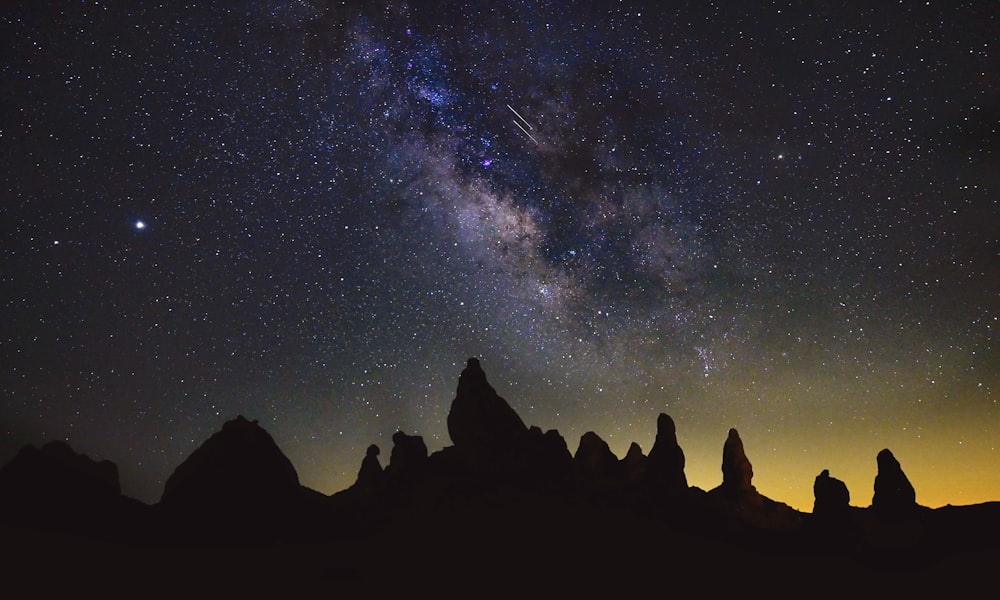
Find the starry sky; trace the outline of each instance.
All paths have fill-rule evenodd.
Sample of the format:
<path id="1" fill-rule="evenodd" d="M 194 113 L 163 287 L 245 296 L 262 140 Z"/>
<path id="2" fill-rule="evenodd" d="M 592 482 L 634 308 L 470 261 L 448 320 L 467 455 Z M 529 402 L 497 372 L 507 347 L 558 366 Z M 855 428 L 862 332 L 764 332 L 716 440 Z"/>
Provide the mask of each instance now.
<path id="1" fill-rule="evenodd" d="M 660 411 L 675 419 L 689 483 L 708 490 L 721 482 L 721 452 L 729 427 L 738 428 L 762 494 L 811 511 L 813 478 L 824 468 L 847 483 L 854 506 L 870 505 L 878 450 L 891 448 L 926 506 L 1000 500 L 1000 214 L 998 4 L 992 1 L 342 2 L 306 0 L 112 2 L 3 2 L 0 134 L 3 156 L 0 459 L 6 463 L 23 444 L 65 439 L 78 451 L 118 464 L 124 493 L 154 503 L 173 469 L 226 421 L 240 414 L 260 421 L 295 465 L 302 483 L 329 495 L 352 484 L 369 443 L 381 446 L 385 465 L 395 430 L 422 435 L 431 452 L 451 444 L 444 421 L 466 358 L 478 356 L 492 384 L 529 425 L 560 430 L 572 452 L 585 431 L 596 431 L 621 458 L 633 440 L 649 453 Z"/>

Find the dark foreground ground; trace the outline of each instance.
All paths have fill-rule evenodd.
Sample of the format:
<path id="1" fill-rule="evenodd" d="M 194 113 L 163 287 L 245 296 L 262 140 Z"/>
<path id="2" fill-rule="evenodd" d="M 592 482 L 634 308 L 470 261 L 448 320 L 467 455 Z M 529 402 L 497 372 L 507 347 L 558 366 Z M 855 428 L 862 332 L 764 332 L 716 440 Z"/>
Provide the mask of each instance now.
<path id="1" fill-rule="evenodd" d="M 402 594 L 433 594 L 446 597 L 617 597 L 646 597 L 696 594 L 707 597 L 738 593 L 776 597 L 972 597 L 992 594 L 1000 557 L 996 549 L 957 550 L 925 564 L 914 563 L 904 568 L 878 568 L 844 552 L 800 551 L 764 551 L 667 527 L 664 523 L 638 515 L 538 503 L 529 510 L 487 509 L 401 520 L 372 532 L 319 543 L 250 545 L 131 544 L 9 527 L 0 530 L 4 554 L 0 592 L 5 597 L 73 597 L 96 592 L 104 597 L 181 595 L 185 597 L 290 596 L 321 594 L 350 598 L 398 597 Z M 879 550 L 891 554 L 894 550 L 889 544 Z"/>

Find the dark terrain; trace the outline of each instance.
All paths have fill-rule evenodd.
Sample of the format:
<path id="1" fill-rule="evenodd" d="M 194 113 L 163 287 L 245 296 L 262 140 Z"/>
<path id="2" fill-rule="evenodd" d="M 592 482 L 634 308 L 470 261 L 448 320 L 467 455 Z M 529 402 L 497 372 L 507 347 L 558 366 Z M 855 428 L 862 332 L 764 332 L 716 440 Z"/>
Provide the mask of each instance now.
<path id="1" fill-rule="evenodd" d="M 397 431 L 385 469 L 377 446 L 370 447 L 352 487 L 329 497 L 300 485 L 295 469 L 263 428 L 241 416 L 229 422 L 174 470 L 157 505 L 147 505 L 120 494 L 116 465 L 94 461 L 59 442 L 24 449 L 0 471 L 4 553 L 2 590 L 41 596 L 92 591 L 115 595 L 248 593 L 253 594 L 347 593 L 354 597 L 432 591 L 448 596 L 630 595 L 690 592 L 706 595 L 751 591 L 780 596 L 905 594 L 963 596 L 990 584 L 998 554 L 995 542 L 1000 531 L 1000 503 L 931 509 L 917 504 L 913 487 L 889 449 L 880 452 L 871 506 L 851 506 L 848 488 L 825 470 L 816 477 L 814 510 L 807 514 L 759 494 L 752 484 L 753 471 L 737 431 L 732 429 L 722 451 L 723 484 L 707 491 L 688 485 L 672 419 L 661 413 L 654 445 L 647 456 L 636 445 L 620 460 L 594 432 L 585 434 L 573 454 L 558 431 L 529 427 L 493 389 L 476 359 L 468 360 L 446 421 L 453 445 L 429 454 L 421 437 Z"/>

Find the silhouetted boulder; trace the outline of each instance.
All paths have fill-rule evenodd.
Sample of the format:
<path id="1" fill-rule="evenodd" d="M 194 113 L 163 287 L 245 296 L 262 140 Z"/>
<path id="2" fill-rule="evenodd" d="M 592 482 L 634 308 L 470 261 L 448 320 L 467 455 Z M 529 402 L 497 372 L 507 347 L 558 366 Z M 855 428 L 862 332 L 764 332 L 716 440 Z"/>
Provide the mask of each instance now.
<path id="1" fill-rule="evenodd" d="M 178 466 L 166 482 L 161 501 L 163 508 L 200 511 L 250 511 L 258 509 L 267 510 L 285 506 L 300 494 L 302 489 L 295 469 L 270 436 L 257 422 L 238 417 L 224 424 L 221 431 L 215 433 Z"/>
<path id="2" fill-rule="evenodd" d="M 657 420 L 657 432 L 653 447 L 650 451 L 647 462 L 646 475 L 648 483 L 659 494 L 674 495 L 687 489 L 687 482 L 684 470 L 685 464 L 685 459 L 683 451 L 677 441 L 675 424 L 668 415 L 661 413 Z"/>
<path id="3" fill-rule="evenodd" d="M 820 517 L 834 517 L 842 515 L 848 511 L 850 498 L 848 488 L 844 482 L 829 475 L 829 470 L 823 470 L 814 480 L 814 500 L 813 515 Z"/>
<path id="4" fill-rule="evenodd" d="M 607 443 L 591 430 L 582 435 L 574 459 L 579 474 L 586 481 L 601 487 L 621 483 L 623 471 L 617 457 L 611 450 Z"/>
<path id="5" fill-rule="evenodd" d="M 753 473 L 752 466 L 745 453 L 743 443 L 736 429 L 731 428 L 724 446 L 722 466 L 723 477 L 722 488 L 731 491 L 748 491 L 753 490 L 752 481 Z"/>
<path id="6" fill-rule="evenodd" d="M 503 398 L 499 396 L 489 383 L 478 359 L 469 357 L 466 367 L 460 375 L 456 395 L 447 417 L 447 426 L 450 437 L 457 448 L 468 448 L 473 450 L 486 452 L 521 442 L 527 432 L 527 428 L 522 420 Z"/>
<path id="7" fill-rule="evenodd" d="M 872 508 L 881 515 L 899 515 L 907 513 L 916 507 L 915 492 L 913 487 L 903 471 L 899 462 L 889 449 L 884 449 L 877 454 L 878 471 L 874 483 L 874 493 L 872 503 Z"/>

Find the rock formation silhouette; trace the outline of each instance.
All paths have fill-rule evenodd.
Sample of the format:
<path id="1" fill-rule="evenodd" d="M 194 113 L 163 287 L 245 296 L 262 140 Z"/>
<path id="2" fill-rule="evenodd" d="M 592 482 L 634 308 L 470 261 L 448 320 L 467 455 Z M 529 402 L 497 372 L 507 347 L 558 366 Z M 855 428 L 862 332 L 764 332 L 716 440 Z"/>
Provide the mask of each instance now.
<path id="1" fill-rule="evenodd" d="M 408 435 L 402 431 L 398 431 L 392 435 L 393 445 L 390 457 L 390 462 L 387 468 L 388 476 L 407 476 L 419 470 L 428 457 L 428 450 L 421 436 L 413 435 Z"/>
<path id="2" fill-rule="evenodd" d="M 585 432 L 574 455 L 558 431 L 529 427 L 490 385 L 477 359 L 469 359 L 448 415 L 448 428 L 454 444 L 430 454 L 422 437 L 396 431 L 388 465 L 382 469 L 378 445 L 369 445 L 353 486 L 328 497 L 302 486 L 294 467 L 261 425 L 240 416 L 226 423 L 178 466 L 166 483 L 161 503 L 150 507 L 120 495 L 116 466 L 80 455 L 61 442 L 26 448 L 0 470 L 0 510 L 4 523 L 172 547 L 215 545 L 287 548 L 300 541 L 299 549 L 350 537 L 346 561 L 321 571 L 342 584 L 349 580 L 366 587 L 386 575 L 372 564 L 371 549 L 390 547 L 395 561 L 388 572 L 426 575 L 412 566 L 420 553 L 431 557 L 419 563 L 445 580 L 454 582 L 458 569 L 472 568 L 477 586 L 501 561 L 526 552 L 533 558 L 521 566 L 543 576 L 553 560 L 567 556 L 566 573 L 579 574 L 579 560 L 598 572 L 607 565 L 605 545 L 654 544 L 667 538 L 675 559 L 699 546 L 713 565 L 720 547 L 731 556 L 815 553 L 819 564 L 836 555 L 855 558 L 874 570 L 917 570 L 956 553 L 993 552 L 1000 532 L 1000 503 L 933 509 L 917 506 L 913 488 L 890 450 L 880 452 L 872 507 L 851 507 L 847 486 L 823 470 L 813 483 L 815 502 L 810 516 L 760 494 L 753 484 L 753 469 L 736 428 L 730 430 L 722 449 L 722 484 L 707 492 L 687 485 L 684 453 L 677 441 L 676 425 L 667 414 L 658 414 L 656 439 L 647 457 L 635 442 L 621 461 L 595 431 Z M 632 555 L 619 560 L 616 580 L 654 571 L 661 564 L 657 555 L 645 570 L 634 567 L 642 558 Z M 415 539 L 437 543 L 432 552 L 407 551 Z M 354 554 L 361 538 L 378 540 Z M 299 554 L 288 560 L 300 568 Z"/>
<path id="3" fill-rule="evenodd" d="M 624 477 L 626 484 L 636 486 L 644 482 L 647 476 L 648 461 L 648 457 L 644 455 L 640 446 L 635 442 L 631 442 L 629 448 L 621 462 Z"/>
<path id="4" fill-rule="evenodd" d="M 470 357 L 459 378 L 456 394 L 447 417 L 447 427 L 453 443 L 438 460 L 439 466 L 446 469 L 461 468 L 466 474 L 484 481 L 515 483 L 519 485 L 544 483 L 548 487 L 563 487 L 571 479 L 572 469 L 564 439 L 557 431 L 551 430 L 543 434 L 539 428 L 529 429 L 520 417 L 489 383 L 478 359 Z"/>
<path id="5" fill-rule="evenodd" d="M 447 429 L 455 447 L 479 453 L 495 452 L 511 445 L 520 443 L 528 429 L 518 415 L 503 398 L 499 396 L 489 383 L 478 359 L 469 357 L 466 368 L 460 374 L 456 395 L 447 417 Z"/>
<path id="6" fill-rule="evenodd" d="M 384 482 L 384 471 L 378 459 L 380 452 L 379 446 L 371 444 L 366 451 L 366 455 L 362 462 L 357 479 L 353 487 L 358 490 L 366 493 L 370 493 L 376 491 L 381 488 Z"/>
<path id="7" fill-rule="evenodd" d="M 876 460 L 878 468 L 874 483 L 874 493 L 871 507 L 879 514 L 885 516 L 900 516 L 909 513 L 917 506 L 914 488 L 903 471 L 899 462 L 889 449 L 884 449 L 878 453 Z"/>
<path id="8" fill-rule="evenodd" d="M 685 466 L 685 456 L 677 440 L 675 424 L 671 417 L 661 412 L 657 419 L 657 431 L 655 440 L 648 457 L 646 469 L 646 481 L 656 493 L 666 495 L 676 495 L 686 490 L 688 486 L 684 470 Z"/>
<path id="9" fill-rule="evenodd" d="M 12 460 L 0 469 L 0 514 L 14 518 L 18 524 L 46 529 L 58 529 L 102 537 L 121 535 L 134 528 L 144 516 L 144 505 L 121 495 L 117 466 L 109 460 L 95 461 L 86 455 L 75 452 L 66 442 L 58 440 L 46 443 L 40 449 L 30 445 L 22 447 Z"/>
<path id="10" fill-rule="evenodd" d="M 721 487 L 724 491 L 741 492 L 754 490 L 752 483 L 753 472 L 751 463 L 746 456 L 743 443 L 736 429 L 731 427 L 724 445 L 722 465 L 723 480 Z"/>
<path id="11" fill-rule="evenodd" d="M 551 429 L 544 432 L 536 425 L 529 428 L 523 451 L 526 457 L 522 463 L 522 480 L 533 487 L 553 491 L 569 489 L 572 485 L 573 459 L 565 440 L 557 430 Z"/>
<path id="12" fill-rule="evenodd" d="M 713 508 L 722 518 L 721 523 L 732 532 L 740 531 L 739 536 L 752 536 L 761 531 L 781 532 L 786 534 L 797 529 L 801 523 L 801 514 L 787 505 L 764 496 L 752 484 L 753 471 L 752 466 L 745 452 L 743 443 L 736 428 L 731 428 L 723 447 L 722 471 L 724 479 L 719 486 L 708 492 L 708 496 Z"/>
<path id="13" fill-rule="evenodd" d="M 228 510 L 247 503 L 266 507 L 273 503 L 280 503 L 300 493 L 301 488 L 296 470 L 271 437 L 256 421 L 249 421 L 241 415 L 224 424 L 221 430 L 214 434 L 178 466 L 166 482 L 161 500 L 163 507 L 205 507 L 216 506 Z"/>
<path id="14" fill-rule="evenodd" d="M 296 470 L 271 437 L 256 421 L 249 421 L 241 415 L 225 424 L 178 466 L 166 482 L 158 509 L 164 516 L 168 528 L 167 535 L 180 535 L 198 539 L 207 543 L 268 543 L 282 539 L 299 539 L 314 527 L 318 530 L 316 515 L 325 496 L 301 485 Z"/>
<path id="15" fill-rule="evenodd" d="M 39 449 L 29 445 L 22 448 L 11 462 L 0 470 L 0 485 L 23 490 L 30 488 L 41 494 L 58 496 L 65 494 L 101 499 L 116 497 L 121 494 L 117 467 L 111 460 L 95 461 L 83 454 L 76 453 L 65 441 L 56 440 L 47 443 Z"/>
<path id="16" fill-rule="evenodd" d="M 814 492 L 814 500 L 813 515 L 819 517 L 834 517 L 843 515 L 848 511 L 850 498 L 848 488 L 844 482 L 829 475 L 829 470 L 824 469 L 815 479 L 813 488 Z"/>
<path id="17" fill-rule="evenodd" d="M 623 476 L 623 470 L 617 457 L 612 451 L 606 442 L 593 431 L 588 431 L 581 436 L 578 448 L 574 456 L 574 461 L 579 475 L 585 485 L 592 486 L 598 489 L 605 489 L 621 485 Z"/>

